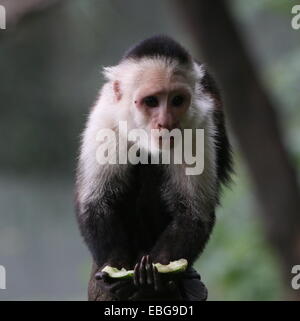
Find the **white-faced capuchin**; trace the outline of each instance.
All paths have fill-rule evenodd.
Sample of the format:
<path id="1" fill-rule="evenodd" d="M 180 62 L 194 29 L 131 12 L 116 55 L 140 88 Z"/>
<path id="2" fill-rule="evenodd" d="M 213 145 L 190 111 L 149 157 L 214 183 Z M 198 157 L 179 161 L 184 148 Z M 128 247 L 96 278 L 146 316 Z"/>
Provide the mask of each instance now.
<path id="1" fill-rule="evenodd" d="M 225 127 L 220 94 L 205 66 L 195 61 L 185 48 L 167 36 L 155 36 L 141 42 L 128 51 L 116 66 L 104 68 L 105 82 L 97 100 L 90 112 L 83 135 L 77 172 L 76 191 L 76 212 L 81 233 L 92 255 L 94 263 L 89 288 L 89 300 L 206 300 L 207 291 L 198 274 L 192 267 L 195 260 L 203 250 L 208 240 L 215 222 L 215 208 L 219 204 L 220 188 L 229 181 L 232 170 L 231 151 Z M 174 155 L 169 158 L 170 162 L 163 162 L 161 155 L 166 149 L 180 151 L 191 148 L 194 153 L 202 143 L 200 158 L 204 162 L 199 172 L 188 172 L 192 164 L 184 156 L 181 163 Z M 182 258 L 188 261 L 186 272 L 165 274 L 159 273 L 153 263 L 166 264 Z M 134 277 L 125 279 L 112 279 L 102 269 L 107 265 L 121 269 L 134 270 Z M 199 129 L 203 130 L 203 139 L 196 141 L 194 132 Z M 192 132 L 192 143 L 185 138 Z M 176 135 L 165 135 L 177 129 Z M 106 138 L 98 134 L 106 133 Z M 174 142 L 182 134 L 181 140 Z M 115 134 L 115 140 L 110 134 Z"/>

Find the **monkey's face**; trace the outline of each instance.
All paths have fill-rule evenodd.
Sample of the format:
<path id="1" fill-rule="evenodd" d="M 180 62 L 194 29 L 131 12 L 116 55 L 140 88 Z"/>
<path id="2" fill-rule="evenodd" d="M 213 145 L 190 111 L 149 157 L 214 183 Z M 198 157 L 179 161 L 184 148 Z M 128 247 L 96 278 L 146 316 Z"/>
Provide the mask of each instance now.
<path id="1" fill-rule="evenodd" d="M 161 147 L 164 139 L 170 139 L 169 132 L 175 129 L 182 129 L 181 124 L 182 120 L 188 111 L 191 103 L 191 89 L 184 75 L 177 73 L 173 73 L 171 74 L 162 69 L 152 69 L 142 75 L 139 80 L 139 86 L 134 95 L 134 106 L 137 122 L 145 128 L 151 136 L 152 140 Z"/>

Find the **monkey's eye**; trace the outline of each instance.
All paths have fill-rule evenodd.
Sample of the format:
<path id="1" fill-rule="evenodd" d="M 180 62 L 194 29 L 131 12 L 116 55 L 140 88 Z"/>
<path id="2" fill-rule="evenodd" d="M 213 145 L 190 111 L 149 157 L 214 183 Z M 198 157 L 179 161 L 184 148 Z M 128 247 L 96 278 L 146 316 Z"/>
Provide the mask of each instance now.
<path id="1" fill-rule="evenodd" d="M 154 96 L 147 96 L 149 97 L 145 97 L 143 101 L 146 106 L 149 107 L 153 107 L 151 108 L 158 107 L 159 103 L 158 98 Z"/>
<path id="2" fill-rule="evenodd" d="M 184 101 L 184 96 L 180 95 L 175 95 L 177 96 L 173 97 L 172 101 L 172 105 L 176 107 L 178 107 L 182 105 Z"/>

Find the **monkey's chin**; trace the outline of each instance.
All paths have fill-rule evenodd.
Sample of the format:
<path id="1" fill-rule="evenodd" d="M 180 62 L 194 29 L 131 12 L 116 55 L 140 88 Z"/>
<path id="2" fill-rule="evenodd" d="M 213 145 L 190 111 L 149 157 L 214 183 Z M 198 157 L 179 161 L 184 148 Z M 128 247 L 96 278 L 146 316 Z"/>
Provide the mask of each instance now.
<path id="1" fill-rule="evenodd" d="M 174 150 L 175 142 L 173 137 L 168 137 L 164 138 L 160 136 L 160 137 L 151 136 L 151 137 L 150 141 L 146 141 L 142 139 L 139 142 L 139 147 L 145 151 L 155 156 L 157 156 L 164 152 L 170 152 Z"/>
<path id="2" fill-rule="evenodd" d="M 157 140 L 157 144 L 160 151 L 165 150 L 170 150 L 174 149 L 174 137 L 172 137 L 164 138 L 160 136 Z"/>

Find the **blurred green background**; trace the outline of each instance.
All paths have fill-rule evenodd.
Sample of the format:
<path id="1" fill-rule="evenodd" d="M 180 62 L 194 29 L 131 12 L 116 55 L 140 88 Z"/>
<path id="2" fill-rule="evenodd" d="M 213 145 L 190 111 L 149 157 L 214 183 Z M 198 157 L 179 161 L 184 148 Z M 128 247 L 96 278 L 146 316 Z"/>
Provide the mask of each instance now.
<path id="1" fill-rule="evenodd" d="M 157 33 L 165 33 L 171 35 L 194 52 L 191 39 L 170 1 L 110 0 L 70 0 L 41 11 L 32 13 L 0 33 L 0 205 L 0 264 L 7 268 L 7 290 L 0 290 L 0 300 L 36 300 L 87 299 L 86 291 L 90 270 L 91 258 L 78 232 L 73 207 L 73 185 L 79 139 L 89 108 L 93 104 L 102 83 L 101 67 L 116 64 L 124 51 L 137 41 Z M 217 224 L 207 248 L 196 264 L 209 290 L 209 300 L 265 300 L 284 299 L 284 287 L 289 286 L 281 282 L 279 263 L 274 252 L 266 241 L 248 173 L 235 145 L 236 173 L 232 187 L 224 191 L 223 206 L 217 211 Z M 298 168 L 300 164 L 300 90 L 300 32 L 291 28 L 291 8 L 298 1 L 275 0 L 229 1 L 239 29 L 252 55 L 258 71 L 277 108 L 285 141 Z"/>

